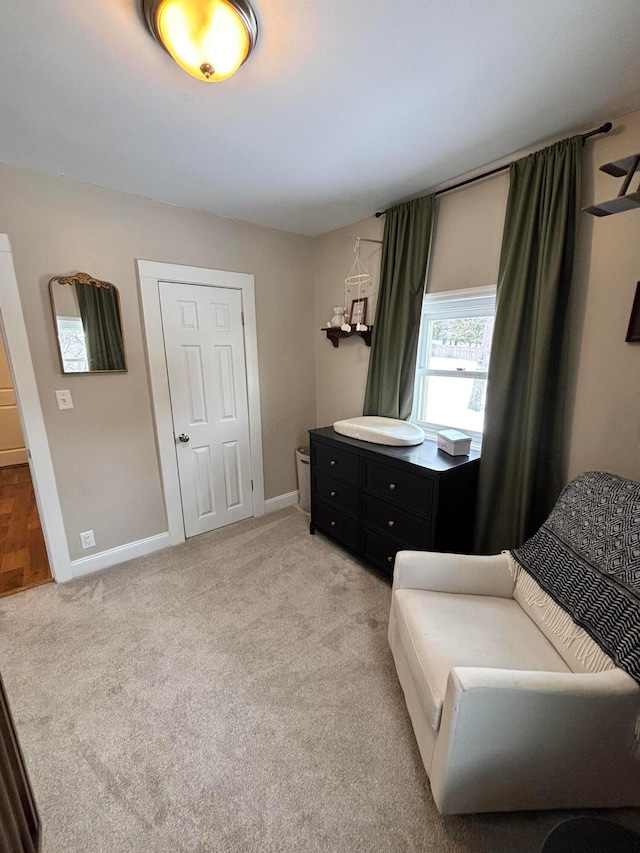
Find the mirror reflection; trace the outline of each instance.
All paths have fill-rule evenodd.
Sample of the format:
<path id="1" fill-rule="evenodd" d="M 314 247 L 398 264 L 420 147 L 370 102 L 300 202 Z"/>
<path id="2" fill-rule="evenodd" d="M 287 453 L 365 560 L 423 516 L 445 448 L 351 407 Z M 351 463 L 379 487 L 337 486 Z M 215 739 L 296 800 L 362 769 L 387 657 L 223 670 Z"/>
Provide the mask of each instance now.
<path id="1" fill-rule="evenodd" d="M 88 373 L 126 371 L 126 365 L 118 289 L 113 284 L 95 279 L 84 272 L 65 277 L 60 276 L 52 278 L 49 285 L 61 363 L 63 373 Z"/>

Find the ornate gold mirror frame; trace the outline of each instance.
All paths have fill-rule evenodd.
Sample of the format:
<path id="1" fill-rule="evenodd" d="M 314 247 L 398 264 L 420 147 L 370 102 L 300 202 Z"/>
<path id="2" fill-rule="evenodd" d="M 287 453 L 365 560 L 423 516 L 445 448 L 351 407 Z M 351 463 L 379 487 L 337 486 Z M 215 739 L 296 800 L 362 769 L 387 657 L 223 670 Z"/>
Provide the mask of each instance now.
<path id="1" fill-rule="evenodd" d="M 88 374 L 122 372 L 127 371 L 119 290 L 116 286 L 108 282 L 99 280 L 85 273 L 80 272 L 74 275 L 54 277 L 48 282 L 61 367 L 63 374 Z"/>

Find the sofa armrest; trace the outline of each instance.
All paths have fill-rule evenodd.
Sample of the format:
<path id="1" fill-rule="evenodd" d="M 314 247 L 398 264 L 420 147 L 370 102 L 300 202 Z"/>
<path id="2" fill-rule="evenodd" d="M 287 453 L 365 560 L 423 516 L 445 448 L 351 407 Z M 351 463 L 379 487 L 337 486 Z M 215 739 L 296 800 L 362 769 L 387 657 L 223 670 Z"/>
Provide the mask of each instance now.
<path id="1" fill-rule="evenodd" d="M 512 598 L 515 581 L 511 573 L 509 554 L 504 553 L 491 556 L 476 556 L 420 551 L 401 551 L 396 555 L 393 585 L 394 589 L 408 588 L 450 593 L 483 595 Z"/>
<path id="2" fill-rule="evenodd" d="M 433 794 L 441 813 L 501 810 L 590 807 L 640 803 L 640 762 L 638 754 L 638 722 L 640 715 L 640 686 L 619 668 L 599 673 L 538 672 L 459 667 L 449 673 L 441 723 L 430 772 Z"/>
<path id="3" fill-rule="evenodd" d="M 460 696 L 474 690 L 484 690 L 503 691 L 501 701 L 506 697 L 504 691 L 542 695 L 578 701 L 583 699 L 587 701 L 600 698 L 614 704 L 619 701 L 631 701 L 637 714 L 640 715 L 640 685 L 620 668 L 616 668 L 597 673 L 580 673 L 570 672 L 517 670 L 483 667 L 454 667 L 450 673 L 447 689 Z"/>

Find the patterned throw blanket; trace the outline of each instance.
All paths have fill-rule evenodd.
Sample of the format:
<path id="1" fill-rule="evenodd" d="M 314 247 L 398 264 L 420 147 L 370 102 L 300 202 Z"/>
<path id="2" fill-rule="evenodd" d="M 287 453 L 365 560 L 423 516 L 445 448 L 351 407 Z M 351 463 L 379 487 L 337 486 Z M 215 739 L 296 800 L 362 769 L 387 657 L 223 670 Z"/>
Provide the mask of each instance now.
<path id="1" fill-rule="evenodd" d="M 589 472 L 581 475 L 565 487 L 548 519 L 534 535 L 521 546 L 511 552 L 515 560 L 533 576 L 544 590 L 581 626 L 618 665 L 640 683 L 640 484 L 609 473 Z"/>

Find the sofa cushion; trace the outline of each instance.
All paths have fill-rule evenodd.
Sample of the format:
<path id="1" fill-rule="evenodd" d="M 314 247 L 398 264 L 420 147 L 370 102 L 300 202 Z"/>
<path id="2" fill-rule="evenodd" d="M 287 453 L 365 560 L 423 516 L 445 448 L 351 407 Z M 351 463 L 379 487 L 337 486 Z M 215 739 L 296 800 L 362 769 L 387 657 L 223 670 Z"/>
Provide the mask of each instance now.
<path id="1" fill-rule="evenodd" d="M 545 636 L 514 600 L 495 597 L 444 593 L 413 589 L 397 589 L 394 594 L 399 639 L 405 654 L 429 724 L 435 732 L 439 727 L 449 671 L 456 666 L 535 671 L 571 672 L 570 668 Z"/>

